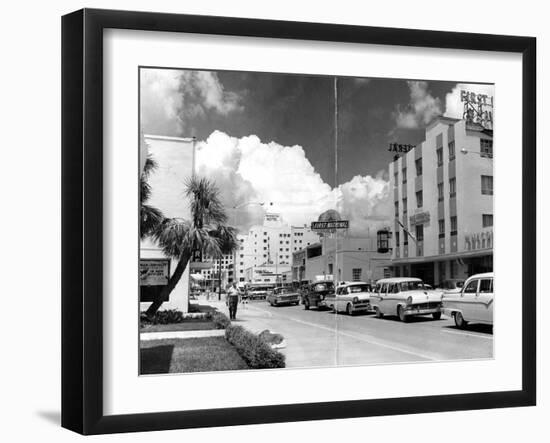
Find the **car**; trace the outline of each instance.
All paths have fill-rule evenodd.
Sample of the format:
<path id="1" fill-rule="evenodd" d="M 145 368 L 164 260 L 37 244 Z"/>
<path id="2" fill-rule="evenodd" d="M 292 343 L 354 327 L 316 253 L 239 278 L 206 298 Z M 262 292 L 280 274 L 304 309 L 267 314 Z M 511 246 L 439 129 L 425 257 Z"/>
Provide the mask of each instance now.
<path id="1" fill-rule="evenodd" d="M 261 299 L 265 299 L 269 293 L 271 293 L 273 289 L 273 286 L 267 285 L 256 285 L 248 288 L 247 293 L 247 297 L 251 300 Z"/>
<path id="2" fill-rule="evenodd" d="M 364 282 L 346 282 L 346 283 L 338 285 L 334 296 L 329 296 L 325 297 L 325 302 L 327 306 L 335 312 L 345 311 L 349 315 L 353 315 L 357 312 L 365 312 L 371 310 L 370 301 L 370 296 L 372 289 L 371 285 Z"/>
<path id="3" fill-rule="evenodd" d="M 493 325 L 493 319 L 494 291 L 493 286 L 494 272 L 473 275 L 466 280 L 463 287 L 459 293 L 444 293 L 442 308 L 444 314 L 453 318 L 455 323 L 458 328 L 465 328 L 468 323 L 479 323 Z"/>
<path id="4" fill-rule="evenodd" d="M 460 293 L 462 288 L 463 288 L 465 280 L 463 279 L 448 279 L 443 281 L 439 288 L 442 290 L 444 294 L 456 293 Z"/>
<path id="5" fill-rule="evenodd" d="M 436 290 L 428 290 L 421 279 L 413 277 L 397 277 L 395 278 L 386 278 L 377 281 L 376 286 L 370 297 L 370 303 L 376 317 L 380 318 L 386 315 L 397 315 L 401 321 L 406 322 L 414 315 L 426 315 L 431 314 L 435 320 L 441 319 L 441 307 L 442 291 Z"/>
<path id="6" fill-rule="evenodd" d="M 300 300 L 300 296 L 298 292 L 291 289 L 291 288 L 279 287 L 274 289 L 271 293 L 267 295 L 266 300 L 272 306 L 276 306 L 286 304 L 293 304 L 298 305 Z"/>
<path id="7" fill-rule="evenodd" d="M 335 292 L 335 287 L 333 281 L 328 281 L 316 281 L 310 284 L 306 287 L 302 293 L 302 301 L 306 310 L 308 310 L 312 307 L 317 307 L 318 309 L 326 307 L 325 298 L 328 296 L 333 296 Z"/>

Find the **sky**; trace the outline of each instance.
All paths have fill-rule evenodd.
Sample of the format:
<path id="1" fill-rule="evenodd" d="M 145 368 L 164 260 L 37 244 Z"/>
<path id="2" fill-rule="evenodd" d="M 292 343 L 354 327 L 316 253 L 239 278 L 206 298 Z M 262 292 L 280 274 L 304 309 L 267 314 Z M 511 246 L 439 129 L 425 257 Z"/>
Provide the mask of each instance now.
<path id="1" fill-rule="evenodd" d="M 388 145 L 393 142 L 415 144 L 423 142 L 425 126 L 440 114 L 461 119 L 460 89 L 494 95 L 494 87 L 490 85 L 461 84 L 456 82 L 394 79 L 338 77 L 338 145 L 335 151 L 335 100 L 334 77 L 284 74 L 141 68 L 140 73 L 141 133 L 159 135 L 197 138 L 197 166 L 199 174 L 211 177 L 221 189 L 223 202 L 230 208 L 245 205 L 232 216 L 241 230 L 261 220 L 262 210 L 252 202 L 271 202 L 273 210 L 281 213 L 286 221 L 293 224 L 309 224 L 323 210 L 335 208 L 350 221 L 351 231 L 361 236 L 370 228 L 388 224 L 392 211 L 387 170 L 394 154 L 388 151 Z"/>

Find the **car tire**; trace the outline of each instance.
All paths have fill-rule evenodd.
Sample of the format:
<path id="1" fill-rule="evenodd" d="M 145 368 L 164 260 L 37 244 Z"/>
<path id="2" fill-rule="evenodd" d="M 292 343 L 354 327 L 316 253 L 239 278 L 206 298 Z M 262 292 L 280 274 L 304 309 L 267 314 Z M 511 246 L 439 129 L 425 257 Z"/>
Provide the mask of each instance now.
<path id="1" fill-rule="evenodd" d="M 467 321 L 465 321 L 461 312 L 456 312 L 454 315 L 455 324 L 458 328 L 462 329 L 466 327 L 467 323 Z"/>
<path id="2" fill-rule="evenodd" d="M 348 303 L 346 307 L 346 312 L 349 316 L 353 316 L 354 314 L 353 308 L 351 304 L 352 303 Z"/>
<path id="3" fill-rule="evenodd" d="M 383 318 L 383 314 L 380 310 L 378 306 L 377 305 L 374 309 L 375 313 L 375 318 Z"/>
<path id="4" fill-rule="evenodd" d="M 409 319 L 407 315 L 405 315 L 403 307 L 400 305 L 397 310 L 397 314 L 401 322 L 408 322 Z"/>
<path id="5" fill-rule="evenodd" d="M 436 313 L 432 313 L 432 316 L 434 320 L 440 320 L 441 318 L 441 312 L 434 312 Z"/>
<path id="6" fill-rule="evenodd" d="M 277 301 L 273 301 L 272 306 L 277 307 L 278 306 L 278 302 Z"/>

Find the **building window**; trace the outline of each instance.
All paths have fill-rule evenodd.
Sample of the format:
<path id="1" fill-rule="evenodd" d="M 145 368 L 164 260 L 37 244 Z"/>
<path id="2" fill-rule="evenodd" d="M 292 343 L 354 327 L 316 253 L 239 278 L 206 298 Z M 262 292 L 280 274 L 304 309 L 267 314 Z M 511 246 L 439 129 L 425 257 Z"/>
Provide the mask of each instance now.
<path id="1" fill-rule="evenodd" d="M 402 182 L 403 184 L 407 183 L 407 168 L 405 167 L 403 168 L 402 169 Z"/>
<path id="2" fill-rule="evenodd" d="M 444 238 L 445 236 L 445 223 L 444 219 L 440 219 L 438 222 L 439 230 L 439 238 Z"/>
<path id="3" fill-rule="evenodd" d="M 334 264 L 330 263 L 328 265 L 328 274 L 332 274 L 333 272 L 333 265 Z"/>
<path id="4" fill-rule="evenodd" d="M 398 231 L 396 231 L 395 236 L 395 244 L 398 248 L 400 244 L 400 232 Z"/>
<path id="5" fill-rule="evenodd" d="M 417 191 L 416 194 L 417 207 L 420 208 L 423 206 L 423 192 L 421 191 Z"/>
<path id="6" fill-rule="evenodd" d="M 419 241 L 423 241 L 424 237 L 423 223 L 418 225 L 416 225 L 416 240 Z"/>
<path id="7" fill-rule="evenodd" d="M 455 158 L 455 143 L 454 141 L 450 141 L 448 144 L 449 160 L 450 161 L 454 160 Z"/>
<path id="8" fill-rule="evenodd" d="M 397 188 L 398 182 L 398 174 L 397 170 L 394 174 L 394 184 Z"/>
<path id="9" fill-rule="evenodd" d="M 493 158 L 493 142 L 492 140 L 484 139 L 480 139 L 480 155 L 483 157 Z"/>
<path id="10" fill-rule="evenodd" d="M 398 218 L 399 214 L 399 205 L 397 200 L 394 204 L 395 212 L 395 217 Z"/>
<path id="11" fill-rule="evenodd" d="M 422 158 L 420 158 L 415 161 L 416 173 L 417 176 L 421 176 L 422 174 Z"/>
<path id="12" fill-rule="evenodd" d="M 449 179 L 449 187 L 450 197 L 456 197 L 456 178 L 453 178 Z"/>
<path id="13" fill-rule="evenodd" d="M 482 214 L 482 225 L 484 228 L 487 227 L 492 227 L 493 225 L 493 214 Z"/>
<path id="14" fill-rule="evenodd" d="M 438 148 L 436 152 L 437 156 L 437 166 L 442 166 L 443 164 L 443 148 Z"/>
<path id="15" fill-rule="evenodd" d="M 451 233 L 450 231 L 451 236 L 457 235 L 457 218 L 456 216 L 452 216 L 450 219 L 451 225 Z"/>
<path id="16" fill-rule="evenodd" d="M 456 260 L 451 260 L 450 265 L 450 277 L 452 278 L 456 278 L 458 274 L 458 264 Z"/>
<path id="17" fill-rule="evenodd" d="M 443 201 L 444 199 L 444 189 L 442 181 L 440 184 L 439 182 L 437 186 L 438 188 L 438 201 Z"/>
<path id="18" fill-rule="evenodd" d="M 361 281 L 362 268 L 353 268 L 352 271 L 352 280 L 355 281 Z"/>
<path id="19" fill-rule="evenodd" d="M 483 175 L 481 177 L 481 193 L 484 195 L 493 195 L 493 176 L 489 176 Z"/>

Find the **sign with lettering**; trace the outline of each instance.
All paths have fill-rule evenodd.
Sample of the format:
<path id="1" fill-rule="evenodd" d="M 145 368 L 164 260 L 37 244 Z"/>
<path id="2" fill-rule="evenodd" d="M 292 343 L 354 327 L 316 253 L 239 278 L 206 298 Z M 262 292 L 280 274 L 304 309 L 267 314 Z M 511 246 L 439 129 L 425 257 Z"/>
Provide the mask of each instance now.
<path id="1" fill-rule="evenodd" d="M 389 143 L 389 146 L 388 151 L 391 152 L 404 153 L 408 153 L 408 152 L 416 147 L 416 145 L 409 144 Z"/>
<path id="2" fill-rule="evenodd" d="M 348 229 L 349 225 L 349 220 L 336 220 L 334 221 L 317 221 L 311 222 L 311 230 L 322 230 L 343 229 Z"/>
<path id="3" fill-rule="evenodd" d="M 465 233 L 464 238 L 465 243 L 464 248 L 466 251 L 491 248 L 493 247 L 493 233 L 492 229 L 487 231 L 480 232 L 474 233 Z"/>
<path id="4" fill-rule="evenodd" d="M 140 286 L 163 286 L 167 284 L 169 279 L 170 265 L 170 259 L 140 259 L 139 268 Z"/>
<path id="5" fill-rule="evenodd" d="M 265 221 L 279 221 L 280 219 L 280 214 L 270 213 L 266 213 L 265 216 Z"/>
<path id="6" fill-rule="evenodd" d="M 464 104 L 463 119 L 470 123 L 476 123 L 488 129 L 492 129 L 493 125 L 493 97 L 485 94 L 479 94 L 461 89 L 461 100 Z"/>
<path id="7" fill-rule="evenodd" d="M 430 221 L 430 213 L 428 212 L 420 212 L 422 213 L 415 214 L 411 216 L 410 217 L 410 224 L 412 225 L 429 223 Z"/>

